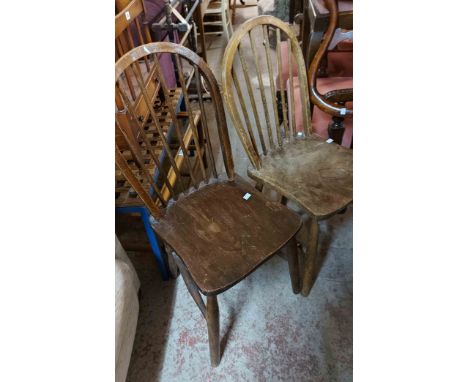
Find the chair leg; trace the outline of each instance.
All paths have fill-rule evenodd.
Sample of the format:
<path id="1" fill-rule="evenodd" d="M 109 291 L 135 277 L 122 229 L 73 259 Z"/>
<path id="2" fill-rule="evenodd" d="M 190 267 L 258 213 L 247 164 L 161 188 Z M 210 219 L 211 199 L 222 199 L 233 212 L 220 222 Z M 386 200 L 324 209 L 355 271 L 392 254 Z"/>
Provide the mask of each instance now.
<path id="1" fill-rule="evenodd" d="M 307 247 L 307 252 L 305 257 L 304 266 L 304 270 L 302 284 L 302 289 L 301 294 L 306 297 L 308 296 L 315 280 L 316 268 L 317 251 L 318 245 L 319 229 L 318 222 L 315 216 L 312 216 L 310 235 Z"/>
<path id="2" fill-rule="evenodd" d="M 217 299 L 216 295 L 212 296 L 207 296 L 207 313 L 206 317 L 208 330 L 210 352 L 211 366 L 215 367 L 219 364 L 220 360 L 220 350 L 219 327 L 219 311 Z"/>
<path id="3" fill-rule="evenodd" d="M 297 294 L 301 291 L 299 270 L 298 251 L 296 239 L 292 238 L 286 245 L 285 252 L 287 256 L 290 276 L 293 293 Z"/>
<path id="4" fill-rule="evenodd" d="M 207 296 L 207 302 L 205 306 L 204 302 L 202 296 L 201 296 L 198 288 L 180 258 L 174 253 L 172 255 L 181 273 L 188 290 L 207 322 L 210 356 L 212 367 L 216 367 L 220 361 L 220 351 L 219 328 L 219 309 L 216 295 L 212 296 Z"/>
<path id="5" fill-rule="evenodd" d="M 236 0 L 231 1 L 233 0 L 230 0 L 230 2 L 232 1 L 232 4 L 230 4 L 230 6 L 232 10 L 231 15 L 231 19 L 232 25 L 235 21 L 236 5 Z"/>
<path id="6" fill-rule="evenodd" d="M 154 254 L 160 270 L 162 277 L 164 281 L 168 280 L 169 276 L 168 275 L 168 271 L 164 260 L 162 256 L 160 248 L 155 234 L 153 230 L 149 221 L 149 212 L 145 209 L 141 214 L 142 219 L 148 239 L 150 243 L 152 250 L 153 254 Z"/>

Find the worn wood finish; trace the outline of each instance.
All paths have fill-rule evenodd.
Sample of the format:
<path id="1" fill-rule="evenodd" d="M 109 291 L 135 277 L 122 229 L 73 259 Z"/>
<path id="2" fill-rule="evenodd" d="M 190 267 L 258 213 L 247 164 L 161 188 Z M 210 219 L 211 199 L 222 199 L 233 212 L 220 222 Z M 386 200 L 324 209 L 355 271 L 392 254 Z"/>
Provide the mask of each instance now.
<path id="1" fill-rule="evenodd" d="M 173 258 L 176 264 L 182 275 L 184 281 L 189 292 L 199 308 L 203 316 L 206 318 L 206 307 L 198 289 L 191 276 L 184 264 L 178 256 L 174 253 L 172 253 Z"/>
<path id="2" fill-rule="evenodd" d="M 312 216 L 306 255 L 305 254 L 301 294 L 305 297 L 309 295 L 311 289 L 314 283 L 318 272 L 317 265 L 318 240 L 319 236 L 319 227 L 317 218 L 314 216 Z"/>
<path id="3" fill-rule="evenodd" d="M 248 175 L 257 181 L 267 184 L 283 196 L 299 204 L 312 215 L 320 219 L 328 218 L 352 202 L 352 186 L 353 162 L 352 151 L 337 144 L 329 144 L 322 138 L 314 134 L 307 139 L 297 141 L 284 146 L 284 149 L 264 158 L 262 164 L 262 168 L 258 170 L 252 167 L 248 167 Z"/>
<path id="4" fill-rule="evenodd" d="M 294 294 L 298 294 L 301 290 L 301 284 L 299 271 L 298 250 L 297 243 L 295 239 L 289 241 L 286 245 L 284 249 L 287 257 L 290 276 L 291 284 Z"/>
<path id="5" fill-rule="evenodd" d="M 290 200 L 298 204 L 316 220 L 328 218 L 340 211 L 352 202 L 352 190 L 353 168 L 352 151 L 333 143 L 329 144 L 323 139 L 311 131 L 310 120 L 310 106 L 305 65 L 296 37 L 288 25 L 271 16 L 260 16 L 249 20 L 239 27 L 232 37 L 225 51 L 223 62 L 222 82 L 224 99 L 235 128 L 251 163 L 247 173 L 259 185 L 267 185 L 279 193 L 283 204 Z M 277 99 L 272 96 L 273 92 L 261 90 L 264 86 L 277 87 L 272 82 L 272 72 L 276 69 L 276 74 L 283 73 L 281 62 L 288 63 L 289 89 L 283 87 L 282 80 L 276 89 Z M 256 27 L 263 37 L 266 54 L 263 66 L 260 61 L 260 49 L 255 49 L 252 37 L 256 32 Z M 300 97 L 294 97 L 292 86 L 292 68 L 294 61 L 297 65 L 300 88 Z M 303 132 L 298 131 L 295 126 L 294 109 L 295 105 L 300 105 L 304 124 Z M 266 30 L 270 31 L 270 37 L 276 38 L 276 66 L 270 58 L 275 56 L 267 49 L 269 45 Z M 238 83 L 236 71 L 242 71 L 246 79 L 246 91 L 242 91 Z M 250 42 L 253 63 L 247 71 L 246 48 Z M 282 59 L 279 47 L 282 41 L 287 41 L 287 58 Z M 283 119 L 281 123 L 276 117 L 278 105 L 281 105 Z M 290 104 L 286 104 L 285 91 L 289 92 Z M 258 87 L 250 86 L 254 79 L 258 82 Z M 256 136 L 253 132 L 253 124 L 259 132 Z M 308 249 L 309 254 L 314 257 L 314 249 Z M 303 289 L 305 295 L 305 289 L 312 285 L 309 281 Z M 292 115 L 288 123 L 288 113 Z M 267 139 L 262 140 L 263 134 Z"/>
<path id="6" fill-rule="evenodd" d="M 201 292 L 206 295 L 218 294 L 239 282 L 286 244 L 299 229 L 301 225 L 299 217 L 278 203 L 270 201 L 241 178 L 237 177 L 232 181 L 220 178 L 200 187 L 199 192 L 195 191 L 187 195 L 181 196 L 177 202 L 167 207 L 165 217 L 158 220 L 154 227 L 159 236 L 164 238 L 182 259 Z M 252 196 L 247 201 L 242 198 L 248 191 Z"/>
<path id="7" fill-rule="evenodd" d="M 275 55 L 266 49 L 262 51 L 258 50 L 252 36 L 257 34 L 263 37 L 263 44 L 270 45 L 265 38 L 267 28 L 276 42 L 276 47 L 279 48 L 278 41 L 282 38 L 288 42 L 288 63 L 292 63 L 293 59 L 297 63 L 300 82 L 301 97 L 293 102 L 300 103 L 304 121 L 310 121 L 310 107 L 308 97 L 306 68 L 302 56 L 299 44 L 292 29 L 285 23 L 272 16 L 258 16 L 247 21 L 239 27 L 233 35 L 225 51 L 222 65 L 223 69 L 222 76 L 223 95 L 229 112 L 237 132 L 252 164 L 258 169 L 261 167 L 261 159 L 258 147 L 262 147 L 262 154 L 266 155 L 271 151 L 282 145 L 284 141 L 288 141 L 297 137 L 297 133 L 293 114 L 292 126 L 288 126 L 286 117 L 289 107 L 295 107 L 286 104 L 285 89 L 281 86 L 281 101 L 284 125 L 279 127 L 278 106 L 272 90 L 275 86 L 272 73 L 274 69 L 272 57 L 276 56 L 275 68 L 281 68 L 281 54 L 278 48 Z M 234 64 L 239 58 L 245 81 L 248 99 L 236 83 L 236 78 L 240 77 Z M 247 63 L 245 51 L 250 50 L 254 63 L 255 73 Z M 310 133 L 310 128 L 305 128 L 304 132 L 306 136 Z M 258 86 L 252 86 L 253 79 L 258 82 Z M 290 81 L 292 87 L 292 73 L 289 69 Z M 256 143 L 255 129 L 260 142 Z M 236 108 L 239 102 L 242 113 Z M 253 118 L 248 111 L 253 110 Z M 260 57 L 265 64 L 260 63 Z M 266 87 L 272 88 L 267 92 Z"/>
<path id="8" fill-rule="evenodd" d="M 179 276 L 180 272 L 173 254 L 174 254 L 174 252 L 166 243 L 165 245 L 165 249 L 167 256 L 167 261 L 168 267 L 171 277 L 175 279 Z"/>
<path id="9" fill-rule="evenodd" d="M 215 77 L 204 61 L 194 53 L 180 45 L 159 42 L 136 47 L 122 56 L 116 64 L 116 164 L 120 182 L 116 188 L 116 195 L 120 192 L 136 195 L 152 214 L 151 224 L 176 264 L 192 297 L 207 321 L 212 365 L 216 365 L 220 362 L 219 339 L 219 316 L 216 295 L 240 281 L 291 241 L 301 226 L 301 219 L 282 205 L 268 200 L 245 180 L 235 175 L 231 150 L 222 100 Z M 168 89 L 158 61 L 161 54 L 171 54 L 178 74 L 179 88 Z M 207 115 L 201 89 L 201 80 L 211 95 L 214 118 Z M 214 161 L 213 147 L 221 147 L 224 168 L 219 172 Z M 188 86 L 182 73 L 193 72 L 197 89 Z M 293 285 L 297 287 L 294 260 L 291 255 L 290 269 Z M 134 97 L 127 82 L 127 75 L 134 81 Z M 200 293 L 207 296 L 206 306 Z M 250 198 L 244 198 L 247 193 L 251 194 Z"/>
<path id="10" fill-rule="evenodd" d="M 207 296 L 207 314 L 206 316 L 208 332 L 210 353 L 211 365 L 212 367 L 216 367 L 220 361 L 220 349 L 219 326 L 219 311 L 217 299 L 217 295 Z"/>

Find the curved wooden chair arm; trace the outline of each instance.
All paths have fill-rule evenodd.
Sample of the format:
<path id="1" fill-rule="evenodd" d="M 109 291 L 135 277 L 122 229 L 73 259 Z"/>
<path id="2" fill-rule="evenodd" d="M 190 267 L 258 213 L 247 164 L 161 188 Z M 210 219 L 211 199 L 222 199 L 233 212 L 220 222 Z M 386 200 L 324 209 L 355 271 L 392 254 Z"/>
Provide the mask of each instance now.
<path id="1" fill-rule="evenodd" d="M 353 100 L 353 91 L 352 87 L 347 89 L 339 89 L 330 91 L 324 94 L 323 97 L 326 100 L 334 103 L 343 104 L 347 102 L 352 102 Z"/>
<path id="2" fill-rule="evenodd" d="M 321 61 L 327 51 L 336 29 L 338 21 L 338 8 L 336 0 L 325 0 L 325 4 L 330 13 L 329 24 L 324 36 L 321 44 L 309 67 L 308 74 L 308 79 L 310 90 L 310 96 L 311 102 L 325 112 L 333 116 L 344 117 L 352 115 L 353 111 L 336 103 L 341 101 L 332 101 L 336 97 L 340 98 L 341 96 L 346 97 L 352 96 L 352 89 L 334 90 L 332 96 L 327 97 L 319 93 L 319 92 L 316 86 L 318 69 Z M 343 94 L 339 93 L 343 90 Z"/>

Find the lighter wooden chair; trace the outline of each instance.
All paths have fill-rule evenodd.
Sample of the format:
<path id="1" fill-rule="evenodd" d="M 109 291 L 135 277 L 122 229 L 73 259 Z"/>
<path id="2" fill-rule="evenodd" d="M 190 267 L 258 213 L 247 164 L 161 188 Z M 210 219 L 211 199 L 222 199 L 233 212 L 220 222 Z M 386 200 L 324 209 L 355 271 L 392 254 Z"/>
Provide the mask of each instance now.
<path id="1" fill-rule="evenodd" d="M 152 227 L 164 242 L 172 264 L 179 269 L 189 291 L 207 322 L 212 366 L 216 366 L 220 361 L 219 318 L 217 295 L 235 285 L 281 249 L 287 255 L 293 291 L 299 293 L 300 283 L 295 235 L 301 227 L 301 218 L 280 204 L 269 201 L 258 191 L 235 173 L 222 100 L 215 77 L 205 62 L 189 49 L 176 44 L 160 42 L 137 47 L 122 56 L 116 64 L 116 93 L 120 101 L 116 105 L 116 123 L 119 134 L 116 138 L 115 154 L 117 166 L 140 200 L 146 205 L 152 216 Z M 168 88 L 159 64 L 160 54 L 170 54 L 176 66 L 182 102 L 174 94 L 174 89 Z M 149 86 L 162 92 L 163 104 L 151 97 L 148 90 Z M 132 73 L 136 97 L 132 97 L 125 72 Z M 212 103 L 203 102 L 202 86 L 210 92 Z M 216 163 L 214 148 L 220 148 L 223 163 Z M 146 61 L 154 65 L 154 72 L 144 70 Z M 189 175 L 191 187 L 188 191 L 183 172 Z M 208 297 L 206 306 L 200 293 Z"/>
<path id="2" fill-rule="evenodd" d="M 329 144 L 324 139 L 313 133 L 310 124 L 310 109 L 306 70 L 299 44 L 290 27 L 279 19 L 271 16 L 261 16 L 248 20 L 234 33 L 225 51 L 222 67 L 222 91 L 228 112 L 251 163 L 247 174 L 257 182 L 257 188 L 261 191 L 265 184 L 280 193 L 284 205 L 289 198 L 310 214 L 312 221 L 304 267 L 302 294 L 307 297 L 317 274 L 316 259 L 319 226 L 318 221 L 329 217 L 344 209 L 352 200 L 352 151 L 333 143 Z M 282 72 L 282 64 L 281 49 L 271 49 L 270 39 L 275 42 L 275 47 L 281 47 L 281 40 L 286 40 L 289 66 L 289 82 L 290 104 L 288 104 L 283 82 L 280 82 L 280 108 L 276 100 L 276 90 L 274 80 L 277 74 Z M 296 103 L 301 105 L 302 119 L 309 122 L 303 131 L 297 131 L 294 112 L 290 113 L 288 109 L 295 110 Z M 293 60 L 297 61 L 300 98 L 295 100 L 293 89 L 293 78 L 291 70 Z M 289 112 L 291 123 L 287 118 Z"/>
<path id="3" fill-rule="evenodd" d="M 205 35 L 219 35 L 222 31 L 225 35 L 228 41 L 233 32 L 232 22 L 230 12 L 229 0 L 211 0 L 208 5 L 203 15 L 203 19 L 204 31 Z"/>

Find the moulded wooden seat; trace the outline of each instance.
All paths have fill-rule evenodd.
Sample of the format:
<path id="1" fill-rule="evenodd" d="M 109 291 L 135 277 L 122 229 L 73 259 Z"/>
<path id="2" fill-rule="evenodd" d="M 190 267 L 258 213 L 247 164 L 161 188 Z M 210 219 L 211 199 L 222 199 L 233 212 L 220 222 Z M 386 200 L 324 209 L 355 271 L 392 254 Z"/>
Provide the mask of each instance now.
<path id="1" fill-rule="evenodd" d="M 328 144 L 312 131 L 308 84 L 305 65 L 297 39 L 292 29 L 282 21 L 272 16 L 258 16 L 247 21 L 236 30 L 225 50 L 222 76 L 223 94 L 230 117 L 251 163 L 248 175 L 257 182 L 256 188 L 260 190 L 265 186 L 271 187 L 280 194 L 282 203 L 286 204 L 289 198 L 310 214 L 311 222 L 304 263 L 302 295 L 309 294 L 317 274 L 316 259 L 319 227 L 317 222 L 341 211 L 352 201 L 352 151 L 332 143 Z M 294 90 L 293 62 L 297 64 L 298 94 Z M 299 126 L 295 110 L 300 113 L 303 126 Z M 343 110 L 335 105 L 327 105 L 334 112 Z M 269 43 L 277 37 L 273 48 Z M 287 82 L 282 76 L 287 72 Z"/>
<path id="2" fill-rule="evenodd" d="M 297 232 L 302 224 L 299 217 L 279 204 L 268 200 L 262 194 L 237 175 L 233 181 L 222 179 L 215 180 L 186 196 L 182 196 L 177 202 L 167 207 L 165 216 L 158 220 L 154 227 L 156 231 L 175 251 L 184 263 L 201 292 L 206 295 L 219 293 L 236 284 L 283 247 Z M 243 199 L 247 192 L 252 196 L 247 200 Z"/>
<path id="3" fill-rule="evenodd" d="M 253 167 L 248 168 L 249 176 L 260 182 L 268 184 L 289 199 L 303 206 L 310 213 L 319 219 L 326 218 L 350 203 L 353 196 L 353 168 L 352 151 L 348 150 L 337 144 L 329 144 L 320 136 L 313 134 L 308 138 L 284 145 L 284 148 L 264 158 L 260 170 Z"/>
<path id="4" fill-rule="evenodd" d="M 116 196 L 120 202 L 134 202 L 135 192 L 151 215 L 151 226 L 165 246 L 169 264 L 174 276 L 179 270 L 189 291 L 207 322 L 212 366 L 216 366 L 220 361 L 219 314 L 217 295 L 241 280 L 280 249 L 287 257 L 293 292 L 297 294 L 300 290 L 297 247 L 295 236 L 301 225 L 301 219 L 280 203 L 268 201 L 250 185 L 235 174 L 232 154 L 221 95 L 214 75 L 206 63 L 195 53 L 180 45 L 160 42 L 136 47 L 122 56 L 116 64 L 116 127 L 118 132 L 115 143 L 116 164 L 118 169 Z M 179 90 L 169 89 L 158 58 L 167 53 L 176 70 Z M 213 148 L 219 148 L 223 162 L 216 161 L 219 152 L 214 152 Z M 210 94 L 211 102 L 204 102 L 204 91 Z M 128 79 L 135 79 L 133 96 Z M 151 70 L 144 70 L 146 62 Z M 206 295 L 206 304 L 200 292 Z"/>

